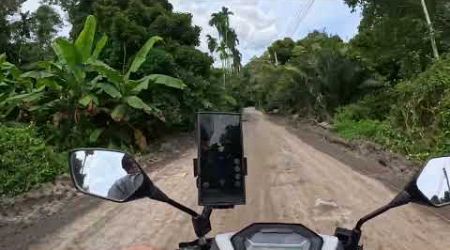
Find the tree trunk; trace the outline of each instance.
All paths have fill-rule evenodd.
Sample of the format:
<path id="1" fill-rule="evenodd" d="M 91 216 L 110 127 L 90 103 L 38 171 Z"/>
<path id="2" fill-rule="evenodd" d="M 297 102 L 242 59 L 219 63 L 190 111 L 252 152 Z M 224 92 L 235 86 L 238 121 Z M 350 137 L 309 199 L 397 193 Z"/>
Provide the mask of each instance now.
<path id="1" fill-rule="evenodd" d="M 425 1 L 426 0 L 421 0 L 421 2 L 425 16 L 429 30 L 430 34 L 430 39 L 434 57 L 437 61 L 439 59 L 439 55 L 437 46 L 435 38 L 435 32 L 433 27 L 431 21 L 428 11 Z"/>

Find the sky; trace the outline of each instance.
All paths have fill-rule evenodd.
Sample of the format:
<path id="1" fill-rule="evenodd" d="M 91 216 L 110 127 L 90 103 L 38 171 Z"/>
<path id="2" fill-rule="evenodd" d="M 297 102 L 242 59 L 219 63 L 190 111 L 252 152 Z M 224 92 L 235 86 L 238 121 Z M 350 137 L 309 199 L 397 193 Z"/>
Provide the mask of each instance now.
<path id="1" fill-rule="evenodd" d="M 76 157 L 81 160 L 84 164 L 82 170 L 82 174 L 86 174 L 83 184 L 89 188 L 85 191 L 104 197 L 107 197 L 108 192 L 111 187 L 115 181 L 128 174 L 125 171 L 122 166 L 122 158 L 124 157 L 124 153 L 119 152 L 107 151 L 95 151 L 94 154 L 87 157 L 85 163 L 84 161 L 85 156 L 84 151 L 80 151 L 76 153 Z"/>
<path id="2" fill-rule="evenodd" d="M 338 35 L 343 39 L 347 41 L 355 35 L 362 15 L 359 10 L 354 12 L 341 0 L 226 0 L 169 0 L 174 7 L 174 11 L 193 13 L 193 23 L 202 29 L 200 50 L 207 52 L 206 35 L 210 34 L 217 37 L 217 31 L 208 25 L 211 14 L 220 10 L 223 6 L 227 6 L 234 14 L 230 20 L 231 26 L 236 30 L 240 43 L 238 47 L 243 55 L 243 64 L 247 63 L 253 56 L 260 56 L 271 43 L 280 38 L 291 37 L 295 40 L 302 38 L 310 32 L 316 30 Z M 21 9 L 33 11 L 39 6 L 39 0 L 27 0 Z M 65 27 L 59 32 L 67 37 L 70 31 L 70 25 L 66 20 Z"/>
<path id="3" fill-rule="evenodd" d="M 352 12 L 350 8 L 341 0 L 238 0 L 170 0 L 176 11 L 193 13 L 193 22 L 202 28 L 201 41 L 200 49 L 204 51 L 208 51 L 205 35 L 210 34 L 217 38 L 218 35 L 214 28 L 210 27 L 208 24 L 211 14 L 220 10 L 223 6 L 227 6 L 234 14 L 230 19 L 230 26 L 236 30 L 240 42 L 239 49 L 243 55 L 243 64 L 247 63 L 252 57 L 261 55 L 270 44 L 278 39 L 286 37 L 291 37 L 295 40 L 302 38 L 310 32 L 316 30 L 325 31 L 332 34 L 336 34 L 346 41 L 356 35 L 361 16 L 360 11 Z"/>

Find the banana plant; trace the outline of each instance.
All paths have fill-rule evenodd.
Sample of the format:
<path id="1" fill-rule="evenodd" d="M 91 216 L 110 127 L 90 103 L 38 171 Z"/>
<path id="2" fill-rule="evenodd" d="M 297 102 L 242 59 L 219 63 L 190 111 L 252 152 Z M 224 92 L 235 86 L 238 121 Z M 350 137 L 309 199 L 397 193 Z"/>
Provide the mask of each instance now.
<path id="1" fill-rule="evenodd" d="M 67 83 L 70 87 L 70 89 L 76 91 L 80 96 L 78 103 L 85 108 L 94 105 L 99 105 L 98 90 L 107 94 L 112 100 L 107 100 L 116 104 L 110 112 L 111 117 L 116 121 L 120 121 L 124 119 L 126 114 L 129 109 L 137 109 L 164 120 L 159 110 L 150 103 L 146 103 L 138 96 L 140 92 L 147 89 L 153 84 L 163 85 L 172 88 L 182 89 L 186 87 L 181 80 L 166 75 L 154 74 L 148 75 L 138 80 L 131 80 L 129 76 L 139 70 L 140 66 L 144 63 L 148 54 L 156 43 L 163 40 L 157 36 L 150 38 L 135 56 L 127 72 L 124 76 L 118 71 L 98 59 L 100 54 L 107 42 L 108 38 L 104 35 L 94 47 L 93 44 L 96 32 L 96 20 L 94 16 L 88 16 L 84 28 L 73 45 L 64 39 L 57 39 L 53 46 L 54 50 L 58 57 L 60 62 L 67 68 L 70 73 Z M 102 76 L 94 78 L 92 81 L 86 81 L 86 72 L 90 72 Z"/>
<path id="2" fill-rule="evenodd" d="M 22 78 L 32 80 L 36 88 L 45 89 L 45 98 L 32 107 L 37 113 L 41 112 L 43 120 L 52 114 L 54 126 L 66 121 L 77 126 L 82 126 L 80 118 L 89 123 L 90 117 L 94 117 L 100 112 L 106 112 L 115 123 L 126 123 L 133 128 L 134 137 L 142 137 L 143 133 L 133 125 L 134 120 L 128 116 L 132 114 L 146 114 L 164 120 L 163 113 L 152 104 L 141 99 L 140 94 L 155 85 L 160 85 L 174 89 L 185 89 L 185 84 L 180 80 L 166 75 L 156 74 L 150 74 L 136 80 L 132 78 L 145 61 L 148 54 L 155 44 L 163 40 L 157 36 L 149 38 L 142 48 L 138 51 L 125 74 L 121 73 L 100 60 L 99 56 L 109 40 L 105 34 L 96 42 L 96 34 L 97 23 L 94 16 L 88 16 L 80 35 L 72 42 L 62 38 L 58 38 L 51 45 L 57 57 L 57 61 L 36 63 L 38 70 L 27 72 L 21 75 Z M 91 141 L 95 141 L 101 134 L 104 128 L 98 127 L 92 131 L 92 122 L 89 131 L 91 131 Z M 51 111 L 41 111 L 52 109 Z M 67 121 L 72 118 L 72 122 Z"/>
<path id="3" fill-rule="evenodd" d="M 13 64 L 8 62 L 5 54 L 1 54 L 0 57 L 0 118 L 3 119 L 9 116 L 15 110 L 20 106 L 25 106 L 30 103 L 42 97 L 42 89 L 33 89 L 33 83 L 27 79 L 22 77 L 22 71 Z"/>
<path id="4" fill-rule="evenodd" d="M 138 96 L 142 91 L 147 90 L 153 85 L 162 85 L 170 88 L 183 89 L 187 86 L 180 80 L 166 75 L 158 74 L 150 74 L 136 80 L 130 79 L 130 76 L 138 71 L 141 66 L 145 61 L 148 54 L 155 44 L 162 41 L 161 37 L 155 36 L 150 38 L 136 54 L 130 66 L 125 74 L 123 74 L 99 60 L 94 59 L 89 61 L 89 67 L 91 72 L 96 72 L 98 73 L 107 80 L 107 82 L 101 81 L 97 84 L 98 87 L 116 101 L 116 105 L 110 113 L 111 117 L 116 121 L 122 121 L 126 116 L 128 109 L 136 109 L 141 110 L 148 114 L 153 115 L 164 121 L 164 118 L 161 111 L 156 108 L 153 104 L 144 101 Z M 88 97 L 84 102 L 84 104 L 89 103 Z"/>

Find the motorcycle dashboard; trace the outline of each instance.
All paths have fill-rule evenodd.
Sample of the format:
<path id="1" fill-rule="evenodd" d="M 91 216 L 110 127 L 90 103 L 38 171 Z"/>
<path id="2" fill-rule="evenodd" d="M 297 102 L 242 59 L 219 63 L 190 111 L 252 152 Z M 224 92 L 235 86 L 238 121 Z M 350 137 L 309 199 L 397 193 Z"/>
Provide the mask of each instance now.
<path id="1" fill-rule="evenodd" d="M 323 243 L 323 239 L 317 234 L 301 224 L 291 224 L 269 223 L 257 223 L 249 226 L 239 232 L 230 239 L 235 250 L 268 250 L 266 249 L 274 250 L 287 250 L 291 249 L 304 250 L 321 250 Z"/>

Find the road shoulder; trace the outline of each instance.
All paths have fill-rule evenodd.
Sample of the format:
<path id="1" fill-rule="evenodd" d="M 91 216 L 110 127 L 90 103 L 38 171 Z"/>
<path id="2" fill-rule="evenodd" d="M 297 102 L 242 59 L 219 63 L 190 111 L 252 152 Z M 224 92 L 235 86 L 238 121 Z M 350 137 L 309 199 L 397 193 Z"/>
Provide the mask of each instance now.
<path id="1" fill-rule="evenodd" d="M 0 205 L 1 211 L 0 218 L 0 249 L 10 250 L 17 249 L 26 249 L 32 244 L 42 238 L 56 232 L 61 228 L 71 223 L 81 216 L 96 208 L 106 201 L 95 199 L 82 195 L 75 190 L 69 176 L 65 175 L 58 178 L 54 182 L 45 184 L 35 190 L 7 200 L 1 200 Z M 181 155 L 193 147 L 193 138 L 192 134 L 177 134 L 163 139 L 155 143 L 149 148 L 151 153 L 143 156 L 137 157 L 142 166 L 147 172 L 151 172 L 160 168 L 175 160 Z"/>
<path id="2" fill-rule="evenodd" d="M 378 180 L 394 192 L 399 192 L 414 176 L 421 168 L 421 166 L 408 160 L 402 156 L 385 150 L 377 144 L 365 141 L 356 141 L 350 142 L 343 139 L 331 131 L 316 125 L 310 121 L 294 119 L 278 115 L 268 115 L 268 119 L 273 122 L 284 127 L 291 133 L 295 135 L 303 141 L 318 150 L 329 155 L 334 158 L 349 166 L 354 170 L 364 175 Z M 450 207 L 446 207 L 438 209 L 430 209 L 426 207 L 420 207 L 425 211 L 443 218 L 450 222 Z"/>

